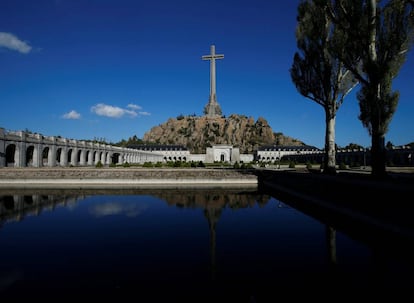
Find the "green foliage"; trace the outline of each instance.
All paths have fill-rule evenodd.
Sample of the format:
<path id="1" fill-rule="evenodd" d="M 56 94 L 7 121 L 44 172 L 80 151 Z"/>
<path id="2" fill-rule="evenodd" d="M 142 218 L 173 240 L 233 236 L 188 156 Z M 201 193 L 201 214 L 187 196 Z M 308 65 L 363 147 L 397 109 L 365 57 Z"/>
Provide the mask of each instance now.
<path id="1" fill-rule="evenodd" d="M 247 163 L 242 163 L 240 167 L 242 169 L 252 169 L 253 167 L 252 163 L 249 163 L 245 164 Z"/>
<path id="2" fill-rule="evenodd" d="M 289 162 L 289 168 L 295 168 L 296 165 L 294 161 L 290 161 L 292 162 Z"/>
<path id="3" fill-rule="evenodd" d="M 176 161 L 173 163 L 173 167 L 181 167 L 182 162 L 180 161 Z"/>
<path id="4" fill-rule="evenodd" d="M 205 165 L 203 161 L 199 161 L 197 167 L 205 167 Z"/>
<path id="5" fill-rule="evenodd" d="M 102 168 L 103 166 L 102 162 L 100 160 L 96 163 L 95 167 L 98 168 Z"/>
<path id="6" fill-rule="evenodd" d="M 414 41 L 414 30 L 413 5 L 409 1 L 397 0 L 384 2 L 380 1 L 366 1 L 335 1 L 330 4 L 334 22 L 339 25 L 337 39 L 338 45 L 333 49 L 360 83 L 360 89 L 357 94 L 360 109 L 359 118 L 371 136 L 372 142 L 371 158 L 372 168 L 372 174 L 376 176 L 386 176 L 385 165 L 384 138 L 397 107 L 399 96 L 398 92 L 392 90 L 392 81 L 398 74 Z"/>
<path id="7" fill-rule="evenodd" d="M 358 150 L 360 149 L 364 149 L 364 147 L 358 144 L 354 143 L 351 143 L 349 144 L 343 148 L 352 150 L 356 149 Z"/>
<path id="8" fill-rule="evenodd" d="M 296 35 L 298 51 L 294 54 L 293 62 L 290 72 L 291 78 L 300 94 L 314 102 L 322 106 L 325 112 L 326 122 L 325 142 L 330 142 L 325 148 L 325 154 L 326 164 L 330 166 L 335 166 L 335 144 L 331 142 L 335 138 L 334 121 L 337 111 L 342 104 L 345 98 L 357 83 L 352 73 L 347 70 L 340 56 L 332 51 L 335 45 L 339 51 L 340 44 L 337 36 L 339 32 L 336 25 L 330 18 L 330 13 L 326 6 L 326 1 L 301 1 L 298 8 Z"/>
<path id="9" fill-rule="evenodd" d="M 123 163 L 123 167 L 128 168 L 126 167 L 130 167 L 130 164 L 128 162 L 124 162 L 126 163 Z"/>
<path id="10" fill-rule="evenodd" d="M 144 141 L 141 139 L 140 139 L 135 135 L 131 137 L 127 139 L 129 140 L 124 140 L 124 139 L 119 142 L 113 145 L 125 147 L 127 146 L 136 145 L 140 145 L 144 144 Z"/>
<path id="11" fill-rule="evenodd" d="M 153 167 L 153 163 L 151 162 L 144 162 L 143 167 L 148 168 L 152 168 Z"/>

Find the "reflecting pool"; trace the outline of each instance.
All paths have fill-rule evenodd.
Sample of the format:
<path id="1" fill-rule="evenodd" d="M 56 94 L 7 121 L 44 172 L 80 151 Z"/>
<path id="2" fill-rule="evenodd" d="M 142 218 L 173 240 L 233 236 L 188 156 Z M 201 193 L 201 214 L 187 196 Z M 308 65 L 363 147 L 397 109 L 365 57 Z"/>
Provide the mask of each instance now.
<path id="1" fill-rule="evenodd" d="M 316 297 L 335 300 L 362 294 L 373 296 L 411 294 L 414 271 L 413 261 L 386 247 L 374 247 L 310 216 L 273 197 L 251 190 L 230 189 L 170 190 L 122 190 L 116 191 L 94 190 L 64 191 L 60 190 L 0 191 L 0 296 L 3 302 L 20 302 L 28 299 L 55 302 L 89 299 L 116 302 L 277 302 L 283 298 Z"/>

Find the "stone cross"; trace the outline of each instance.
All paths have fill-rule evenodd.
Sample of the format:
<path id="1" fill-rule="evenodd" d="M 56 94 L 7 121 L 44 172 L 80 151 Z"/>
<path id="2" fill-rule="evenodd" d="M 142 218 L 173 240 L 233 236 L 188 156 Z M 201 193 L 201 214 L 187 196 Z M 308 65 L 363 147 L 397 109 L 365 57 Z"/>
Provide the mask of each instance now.
<path id="1" fill-rule="evenodd" d="M 215 51 L 215 46 L 211 44 L 210 49 L 210 55 L 208 55 L 202 56 L 202 60 L 210 60 L 210 92 L 209 101 L 207 105 L 206 106 L 204 111 L 207 116 L 213 117 L 219 115 L 221 115 L 221 110 L 219 104 L 217 103 L 216 92 L 216 75 L 215 60 L 218 59 L 223 59 L 225 55 L 221 54 L 216 54 Z"/>

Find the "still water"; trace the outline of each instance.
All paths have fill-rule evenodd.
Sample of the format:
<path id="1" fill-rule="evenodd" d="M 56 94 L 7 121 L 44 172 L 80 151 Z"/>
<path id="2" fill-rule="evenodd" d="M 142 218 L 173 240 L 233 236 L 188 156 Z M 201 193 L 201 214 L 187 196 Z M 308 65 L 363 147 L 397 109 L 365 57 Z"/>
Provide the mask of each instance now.
<path id="1" fill-rule="evenodd" d="M 413 298 L 410 290 L 413 284 L 413 261 L 402 257 L 392 249 L 373 247 L 311 217 L 275 198 L 255 191 L 202 189 L 204 190 L 79 191 L 75 192 L 54 190 L 14 192 L 0 192 L 0 297 L 3 302 L 20 302 L 30 300 L 56 302 L 71 300 L 93 299 L 97 302 L 270 302 L 285 301 L 303 296 L 336 300 L 361 294 L 376 295 L 408 295 L 408 301 Z"/>

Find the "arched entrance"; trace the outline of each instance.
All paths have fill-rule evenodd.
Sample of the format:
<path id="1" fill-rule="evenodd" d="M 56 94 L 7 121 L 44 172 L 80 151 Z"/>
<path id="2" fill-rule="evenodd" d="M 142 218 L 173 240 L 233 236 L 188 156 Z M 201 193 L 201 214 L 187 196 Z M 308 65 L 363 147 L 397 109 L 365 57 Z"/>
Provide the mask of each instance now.
<path id="1" fill-rule="evenodd" d="M 26 157 L 25 166 L 33 166 L 33 160 L 34 150 L 34 146 L 29 146 L 28 148 L 27 146 L 26 153 Z"/>
<path id="2" fill-rule="evenodd" d="M 48 164 L 49 154 L 49 147 L 45 147 L 42 152 L 42 156 L 41 165 L 44 166 L 48 166 L 49 162 Z"/>
<path id="3" fill-rule="evenodd" d="M 9 167 L 14 167 L 16 162 L 18 161 L 16 159 L 17 155 L 16 150 L 16 146 L 15 144 L 11 144 L 6 147 L 6 164 L 5 162 L 6 167 L 11 166 Z"/>
<path id="4" fill-rule="evenodd" d="M 58 165 L 62 165 L 61 161 L 62 149 L 63 148 L 58 148 L 56 152 L 56 164 Z"/>

